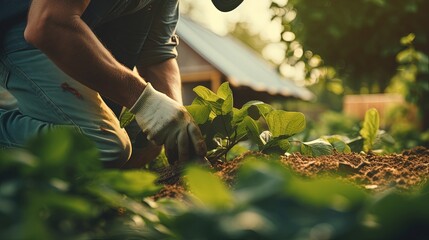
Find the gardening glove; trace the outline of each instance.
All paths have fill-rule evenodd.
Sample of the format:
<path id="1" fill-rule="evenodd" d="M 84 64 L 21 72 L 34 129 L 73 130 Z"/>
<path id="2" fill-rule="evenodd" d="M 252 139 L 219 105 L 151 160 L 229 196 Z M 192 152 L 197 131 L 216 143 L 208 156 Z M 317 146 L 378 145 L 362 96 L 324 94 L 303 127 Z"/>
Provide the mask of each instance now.
<path id="1" fill-rule="evenodd" d="M 135 114 L 137 122 L 143 132 L 147 134 L 149 140 L 158 145 L 164 144 L 165 150 L 170 162 L 178 161 L 184 162 L 190 159 L 196 159 L 203 158 L 206 153 L 206 146 L 202 135 L 198 127 L 193 121 L 191 116 L 184 107 L 164 94 L 155 90 L 149 82 L 143 92 L 130 111 Z"/>

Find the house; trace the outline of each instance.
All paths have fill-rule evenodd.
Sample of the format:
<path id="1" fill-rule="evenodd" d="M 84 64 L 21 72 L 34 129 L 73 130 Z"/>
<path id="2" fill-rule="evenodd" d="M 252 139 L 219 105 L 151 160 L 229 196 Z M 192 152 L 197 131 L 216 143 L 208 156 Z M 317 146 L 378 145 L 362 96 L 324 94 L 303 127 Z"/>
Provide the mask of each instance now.
<path id="1" fill-rule="evenodd" d="M 180 38 L 178 62 L 181 72 L 183 87 L 183 96 L 185 104 L 190 104 L 196 95 L 191 90 L 198 85 L 202 85 L 216 91 L 222 82 L 228 81 L 233 91 L 235 104 L 239 106 L 251 100 L 259 100 L 267 102 L 277 98 L 295 98 L 305 100 L 310 100 L 315 96 L 309 90 L 304 87 L 297 86 L 293 81 L 283 78 L 269 63 L 251 49 L 232 37 L 218 35 L 186 17 L 181 16 L 178 26 L 177 33 Z"/>

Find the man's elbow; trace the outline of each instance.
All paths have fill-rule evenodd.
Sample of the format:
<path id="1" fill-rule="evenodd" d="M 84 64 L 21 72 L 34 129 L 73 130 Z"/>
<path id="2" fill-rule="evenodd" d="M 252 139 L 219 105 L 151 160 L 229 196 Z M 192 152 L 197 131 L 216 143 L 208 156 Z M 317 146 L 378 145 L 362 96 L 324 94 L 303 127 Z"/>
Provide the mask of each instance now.
<path id="1" fill-rule="evenodd" d="M 53 34 L 49 27 L 51 23 L 49 17 L 41 17 L 36 20 L 29 20 L 25 29 L 24 33 L 24 37 L 27 42 L 38 48 L 42 48 L 47 45 L 48 40 L 49 36 Z"/>

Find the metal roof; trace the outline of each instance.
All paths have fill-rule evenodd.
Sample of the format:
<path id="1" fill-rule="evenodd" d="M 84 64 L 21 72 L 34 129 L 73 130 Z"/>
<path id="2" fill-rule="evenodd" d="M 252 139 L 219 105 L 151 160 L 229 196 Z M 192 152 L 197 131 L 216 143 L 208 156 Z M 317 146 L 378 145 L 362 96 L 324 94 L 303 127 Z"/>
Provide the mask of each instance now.
<path id="1" fill-rule="evenodd" d="M 182 41 L 187 44 L 202 57 L 220 71 L 227 76 L 230 83 L 234 86 L 246 86 L 258 91 L 264 91 L 274 95 L 282 95 L 288 97 L 295 97 L 304 100 L 311 100 L 315 96 L 307 88 L 298 86 L 292 81 L 283 77 L 266 61 L 251 49 L 231 36 L 222 36 L 218 35 L 186 17 L 181 16 L 178 24 L 177 33 Z"/>

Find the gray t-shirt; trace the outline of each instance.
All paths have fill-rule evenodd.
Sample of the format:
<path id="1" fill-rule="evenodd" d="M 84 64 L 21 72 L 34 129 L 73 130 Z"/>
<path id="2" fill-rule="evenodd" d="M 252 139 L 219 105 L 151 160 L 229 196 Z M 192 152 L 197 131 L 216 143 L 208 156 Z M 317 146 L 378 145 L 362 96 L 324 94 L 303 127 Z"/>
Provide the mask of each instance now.
<path id="1" fill-rule="evenodd" d="M 176 47 L 178 43 L 178 39 L 175 33 L 179 15 L 179 0 L 129 0 L 127 1 L 121 0 L 93 0 L 82 17 L 84 20 L 119 61 L 129 67 L 133 67 L 137 63 L 140 65 L 149 65 L 160 62 L 177 56 Z M 113 5 L 111 2 L 117 2 Z"/>
<path id="2" fill-rule="evenodd" d="M 178 43 L 178 39 L 175 32 L 179 16 L 179 12 L 178 8 L 179 0 L 92 0 L 82 16 L 82 18 L 95 33 L 104 44 L 112 53 L 118 61 L 131 68 L 138 64 L 143 66 L 161 62 L 177 56 L 176 47 Z M 25 15 L 28 10 L 30 0 L 0 0 L 0 25 L 2 30 L 0 35 L 6 35 L 10 26 L 18 24 L 25 28 L 26 19 Z M 18 41 L 24 46 L 13 46 L 17 48 L 30 48 L 24 41 Z M 13 42 L 14 39 L 7 39 Z"/>

